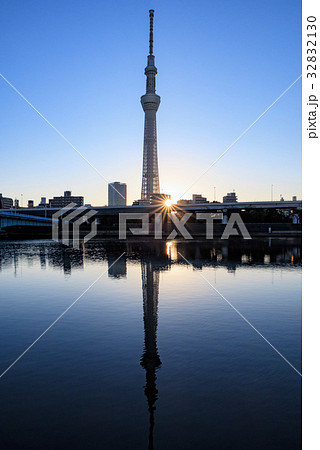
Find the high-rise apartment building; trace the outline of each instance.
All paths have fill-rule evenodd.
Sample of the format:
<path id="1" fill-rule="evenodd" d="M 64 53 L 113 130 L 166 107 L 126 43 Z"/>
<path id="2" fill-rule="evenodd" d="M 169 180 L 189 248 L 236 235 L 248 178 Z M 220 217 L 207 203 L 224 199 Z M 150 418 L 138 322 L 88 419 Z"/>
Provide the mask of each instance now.
<path id="1" fill-rule="evenodd" d="M 124 183 L 118 182 L 108 183 L 108 206 L 114 206 L 112 207 L 121 206 L 126 206 L 127 200 L 127 185 Z"/>

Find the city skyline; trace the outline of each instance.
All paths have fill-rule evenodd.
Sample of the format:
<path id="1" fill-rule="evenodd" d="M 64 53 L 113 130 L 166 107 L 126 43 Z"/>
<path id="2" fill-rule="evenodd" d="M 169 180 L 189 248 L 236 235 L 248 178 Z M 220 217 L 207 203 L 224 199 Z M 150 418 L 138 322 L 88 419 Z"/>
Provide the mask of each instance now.
<path id="1" fill-rule="evenodd" d="M 158 119 L 158 141 L 161 191 L 179 198 L 192 183 L 300 74 L 300 4 L 270 2 L 270 12 L 248 1 L 240 4 L 236 2 L 221 6 L 205 2 L 196 5 L 188 1 L 182 9 L 177 2 L 143 2 L 135 6 L 121 2 L 115 6 L 98 2 L 93 12 L 88 2 L 83 2 L 73 17 L 73 1 L 62 13 L 53 7 L 35 11 L 23 5 L 16 6 L 14 20 L 10 5 L 4 6 L 2 16 L 11 15 L 8 23 L 1 19 L 6 39 L 2 59 L 2 73 L 105 177 L 110 184 L 115 178 L 128 185 L 128 204 L 140 197 L 143 131 L 143 124 L 139 96 L 145 82 L 143 73 L 148 25 L 146 14 L 151 7 L 156 11 L 156 53 L 161 76 L 157 81 L 161 91 L 162 103 Z M 107 184 L 1 79 L 0 88 L 4 106 L 1 111 L 2 135 L 1 190 L 4 196 L 20 199 L 23 192 L 25 205 L 29 198 L 38 202 L 42 196 L 51 197 L 68 189 L 83 195 L 87 204 L 102 205 L 107 204 Z M 216 200 L 235 189 L 240 201 L 270 200 L 272 183 L 274 200 L 296 196 L 301 199 L 301 81 L 299 81 L 226 155 L 182 197 L 190 198 L 193 193 L 201 193 L 212 202 L 216 186 Z M 18 27 L 26 13 L 30 22 L 22 32 Z M 82 34 L 82 25 L 91 32 Z M 60 26 L 62 31 L 58 37 L 56 31 Z M 44 40 L 37 41 L 41 33 Z M 215 26 L 210 28 L 211 18 Z"/>

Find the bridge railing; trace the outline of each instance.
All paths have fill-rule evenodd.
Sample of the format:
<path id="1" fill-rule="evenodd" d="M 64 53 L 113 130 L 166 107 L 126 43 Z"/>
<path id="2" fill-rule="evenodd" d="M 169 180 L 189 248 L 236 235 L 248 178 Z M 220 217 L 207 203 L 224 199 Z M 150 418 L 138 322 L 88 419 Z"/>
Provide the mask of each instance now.
<path id="1" fill-rule="evenodd" d="M 8 211 L 0 210 L 0 216 L 3 217 L 7 217 L 12 218 L 29 220 L 50 223 L 57 220 L 57 219 L 48 218 L 39 216 L 35 216 L 31 215 L 17 213 L 12 211 Z"/>

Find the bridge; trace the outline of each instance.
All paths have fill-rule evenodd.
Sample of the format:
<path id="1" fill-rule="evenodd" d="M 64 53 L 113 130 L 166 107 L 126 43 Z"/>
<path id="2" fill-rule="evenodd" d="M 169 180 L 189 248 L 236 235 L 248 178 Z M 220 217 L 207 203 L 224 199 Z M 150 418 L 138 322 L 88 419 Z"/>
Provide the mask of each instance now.
<path id="1" fill-rule="evenodd" d="M 222 209 L 232 210 L 237 209 L 235 210 L 244 209 L 248 210 L 255 209 L 278 209 L 282 210 L 285 209 L 289 209 L 302 210 L 302 201 L 259 201 L 257 202 L 251 202 L 219 203 L 190 204 L 182 205 L 176 205 L 183 209 L 190 211 L 199 209 L 214 210 L 224 210 Z"/>
<path id="2" fill-rule="evenodd" d="M 119 232 L 119 220 L 120 214 L 136 214 L 149 213 L 150 235 L 152 235 L 154 223 L 155 212 L 163 212 L 164 227 L 169 234 L 174 227 L 167 216 L 168 212 L 176 212 L 178 219 L 185 213 L 193 213 L 187 225 L 194 236 L 202 236 L 205 231 L 205 225 L 203 221 L 198 223 L 196 217 L 198 213 L 219 213 L 220 219 L 215 220 L 215 233 L 221 235 L 232 213 L 238 213 L 252 235 L 281 234 L 301 234 L 302 201 L 261 201 L 259 202 L 218 203 L 187 204 L 175 204 L 168 209 L 163 204 L 124 206 L 118 207 L 91 207 L 73 208 L 61 213 L 61 218 L 66 214 L 72 214 L 73 219 L 69 220 L 70 224 L 79 217 L 88 215 L 93 216 L 91 220 L 82 222 L 80 233 L 84 236 L 90 232 L 92 220 L 96 220 L 97 230 L 97 236 L 103 237 L 118 236 Z M 51 238 L 51 230 L 52 222 L 58 219 L 51 218 L 60 210 L 57 208 L 20 208 L 16 211 L 0 210 L 0 228 L 1 234 L 11 234 L 13 238 L 20 238 L 28 234 L 33 237 L 38 238 L 44 237 Z M 137 220 L 137 228 L 141 227 L 141 221 Z M 129 222 L 134 224 L 135 219 Z"/>
<path id="3" fill-rule="evenodd" d="M 222 212 L 238 210 L 246 210 L 246 211 L 259 209 L 274 210 L 287 210 L 302 211 L 302 200 L 298 201 L 263 201 L 257 202 L 215 203 L 183 204 L 172 204 L 173 209 L 194 212 Z M 152 205 L 116 206 L 118 207 L 94 206 L 82 207 L 83 211 L 92 209 L 98 212 L 98 216 L 111 215 L 117 215 L 120 213 L 143 213 L 141 212 L 150 213 L 156 210 L 158 210 L 161 205 L 156 204 Z M 30 209 L 26 208 L 19 208 L 19 213 L 12 212 L 9 210 L 0 210 L 0 215 L 9 214 L 11 218 L 13 216 L 29 218 L 32 217 L 35 221 L 41 217 L 50 219 L 55 212 L 59 211 L 59 208 L 41 208 L 34 208 Z M 78 208 L 75 207 L 70 210 L 71 211 Z"/>
<path id="4" fill-rule="evenodd" d="M 188 212 L 221 212 L 225 213 L 229 212 L 259 210 L 286 210 L 294 212 L 298 212 L 302 211 L 302 200 L 298 201 L 271 201 L 249 202 L 223 203 L 203 203 L 193 204 L 189 203 L 187 204 L 172 204 L 172 210 Z M 98 212 L 98 217 L 101 216 L 117 215 L 121 213 L 148 213 L 152 214 L 154 211 L 158 211 L 162 204 L 154 204 L 152 205 L 138 205 L 130 206 L 108 207 L 91 207 Z M 56 210 L 50 213 L 48 209 L 48 214 L 53 214 Z"/>
<path id="5" fill-rule="evenodd" d="M 8 210 L 0 210 L 0 230 L 4 230 L 10 227 L 15 227 L 28 226 L 37 227 L 41 226 L 50 227 L 52 226 L 52 220 L 53 219 L 34 215 L 22 214 Z"/>

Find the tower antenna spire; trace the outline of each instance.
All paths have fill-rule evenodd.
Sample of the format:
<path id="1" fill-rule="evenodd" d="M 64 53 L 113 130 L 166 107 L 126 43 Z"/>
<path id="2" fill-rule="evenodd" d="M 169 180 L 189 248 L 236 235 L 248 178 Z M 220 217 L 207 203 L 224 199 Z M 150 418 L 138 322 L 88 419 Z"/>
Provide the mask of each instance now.
<path id="1" fill-rule="evenodd" d="M 153 54 L 153 28 L 154 10 L 149 10 L 150 25 L 149 44 L 149 53 L 147 57 L 147 67 L 145 68 L 146 82 L 146 92 L 141 98 L 142 107 L 145 113 L 144 141 L 143 152 L 143 166 L 142 177 L 141 200 L 150 201 L 153 194 L 160 194 L 158 165 L 157 144 L 156 117 L 156 113 L 160 104 L 160 96 L 156 94 L 156 81 L 157 69 L 155 66 L 155 57 Z"/>
<path id="2" fill-rule="evenodd" d="M 142 179 L 141 194 L 141 200 L 150 201 L 152 194 L 160 194 L 158 162 L 157 137 L 157 121 L 156 116 L 160 103 L 160 96 L 156 94 L 156 81 L 157 69 L 155 65 L 155 58 L 153 52 L 153 26 L 154 10 L 150 8 L 149 15 L 150 21 L 149 52 L 147 66 L 144 71 L 147 78 L 146 83 L 146 92 L 141 98 L 141 103 L 144 113 L 144 130 L 143 153 Z"/>
<path id="3" fill-rule="evenodd" d="M 150 24 L 149 44 L 149 54 L 152 55 L 153 53 L 153 26 L 154 10 L 150 9 L 152 10 L 149 10 Z"/>

